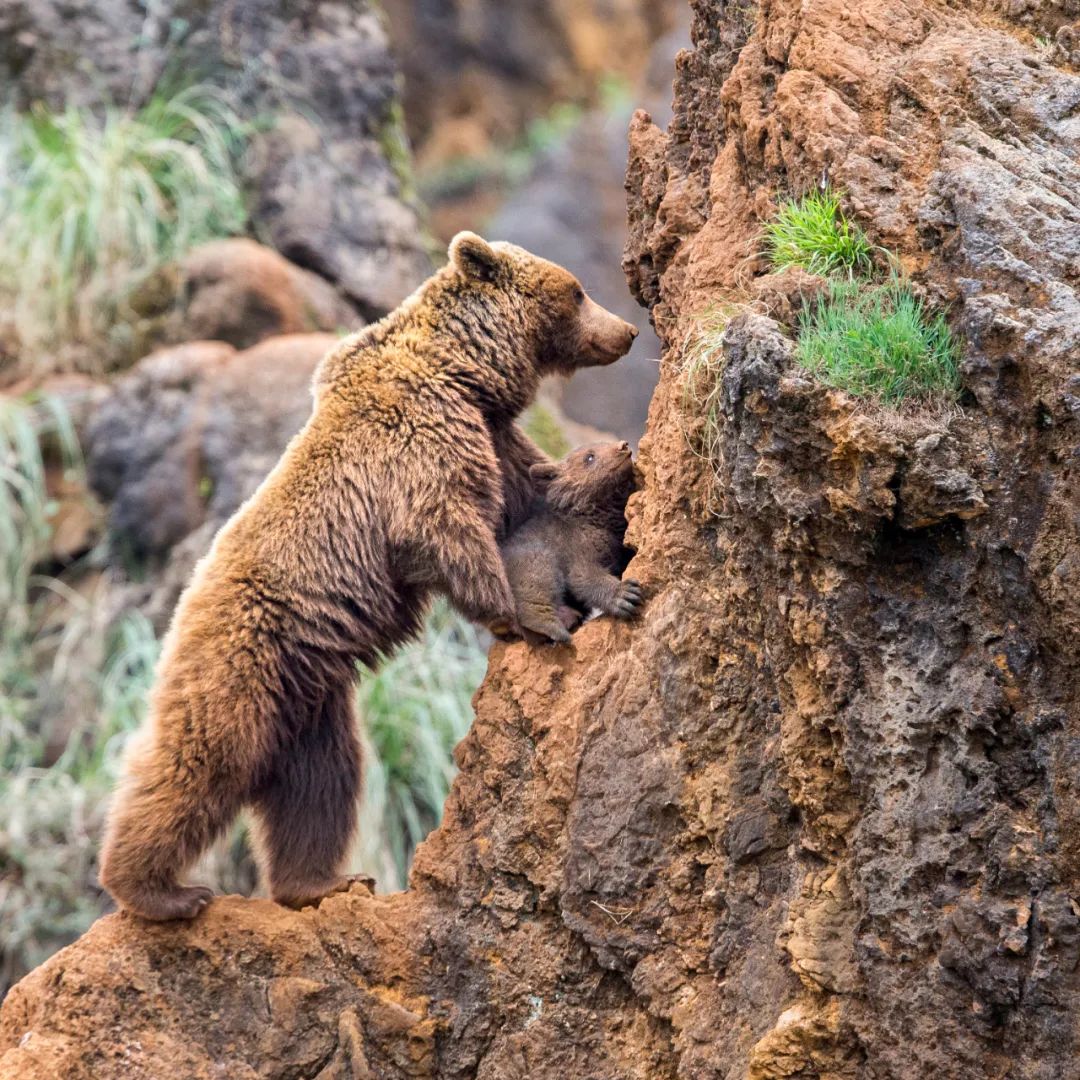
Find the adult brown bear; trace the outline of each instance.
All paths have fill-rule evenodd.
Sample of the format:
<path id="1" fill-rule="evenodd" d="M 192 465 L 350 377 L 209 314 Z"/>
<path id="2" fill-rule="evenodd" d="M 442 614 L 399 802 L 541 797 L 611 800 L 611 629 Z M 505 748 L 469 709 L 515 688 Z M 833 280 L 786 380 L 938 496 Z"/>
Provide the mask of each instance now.
<path id="1" fill-rule="evenodd" d="M 213 895 L 206 887 L 180 885 L 180 876 L 245 805 L 255 813 L 258 850 L 271 896 L 297 906 L 343 886 L 340 868 L 354 833 L 361 764 L 352 703 L 357 661 L 371 665 L 417 632 L 431 593 L 443 591 L 463 614 L 482 623 L 514 625 L 514 604 L 497 541 L 532 505 L 530 467 L 544 457 L 512 424 L 546 374 L 612 362 L 627 351 L 637 331 L 590 300 L 572 274 L 519 248 L 462 233 L 450 244 L 450 262 L 385 319 L 346 339 L 325 358 L 316 376 L 314 413 L 259 489 L 222 529 L 181 599 L 164 644 L 146 726 L 136 740 L 110 814 L 100 880 L 122 907 L 155 920 L 194 917 Z"/>

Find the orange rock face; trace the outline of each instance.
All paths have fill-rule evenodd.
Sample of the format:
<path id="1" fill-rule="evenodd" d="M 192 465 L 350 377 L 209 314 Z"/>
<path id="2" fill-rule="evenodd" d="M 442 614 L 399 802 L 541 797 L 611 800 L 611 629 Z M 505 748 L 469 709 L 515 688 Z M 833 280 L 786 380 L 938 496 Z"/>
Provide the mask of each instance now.
<path id="1" fill-rule="evenodd" d="M 1080 946 L 1080 754 L 1077 424 L 1080 413 L 1080 220 L 1076 130 L 1080 82 L 1059 53 L 1037 48 L 1019 5 L 772 0 L 758 6 L 696 2 L 695 48 L 679 57 L 674 120 L 667 135 L 639 116 L 631 131 L 628 275 L 667 347 L 640 459 L 643 488 L 630 502 L 631 574 L 645 584 L 649 602 L 638 624 L 590 621 L 565 649 L 496 645 L 442 827 L 418 851 L 410 892 L 376 899 L 361 886 L 297 915 L 256 901 L 218 900 L 194 925 L 150 927 L 113 915 L 14 988 L 0 1014 L 0 1077 L 408 1077 L 591 1080 L 1074 1076 Z M 945 414 L 886 415 L 824 388 L 793 364 L 790 343 L 770 320 L 752 312 L 732 320 L 719 345 L 709 433 L 685 366 L 710 306 L 761 293 L 760 224 L 778 197 L 816 184 L 825 172 L 874 242 L 891 247 L 964 338 L 961 407 Z"/>

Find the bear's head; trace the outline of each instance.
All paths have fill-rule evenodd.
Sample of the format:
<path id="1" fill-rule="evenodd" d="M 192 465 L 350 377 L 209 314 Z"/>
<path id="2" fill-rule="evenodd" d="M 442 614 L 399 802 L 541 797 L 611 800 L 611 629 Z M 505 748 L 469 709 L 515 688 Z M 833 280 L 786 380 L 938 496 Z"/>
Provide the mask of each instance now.
<path id="1" fill-rule="evenodd" d="M 507 317 L 518 320 L 522 336 L 521 347 L 532 346 L 532 359 L 539 374 L 572 372 L 578 368 L 610 364 L 626 354 L 638 332 L 634 326 L 591 300 L 572 273 L 515 245 L 504 242 L 489 243 L 470 231 L 455 235 L 449 247 L 450 263 L 464 284 L 487 295 Z"/>
<path id="2" fill-rule="evenodd" d="M 543 491 L 547 506 L 558 513 L 612 523 L 622 521 L 628 498 L 635 488 L 634 470 L 631 450 L 626 442 L 589 445 L 573 451 L 558 462 L 540 462 L 531 467 L 530 474 L 538 489 Z"/>

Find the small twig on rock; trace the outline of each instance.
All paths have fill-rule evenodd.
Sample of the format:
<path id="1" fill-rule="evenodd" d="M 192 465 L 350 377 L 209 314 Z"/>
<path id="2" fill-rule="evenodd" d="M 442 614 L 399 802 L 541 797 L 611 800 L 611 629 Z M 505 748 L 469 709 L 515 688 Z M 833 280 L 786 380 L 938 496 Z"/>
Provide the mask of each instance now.
<path id="1" fill-rule="evenodd" d="M 636 910 L 636 908 L 618 909 L 612 909 L 597 901 L 593 900 L 589 902 L 598 908 L 612 919 L 617 926 L 623 925 L 626 921 Z"/>

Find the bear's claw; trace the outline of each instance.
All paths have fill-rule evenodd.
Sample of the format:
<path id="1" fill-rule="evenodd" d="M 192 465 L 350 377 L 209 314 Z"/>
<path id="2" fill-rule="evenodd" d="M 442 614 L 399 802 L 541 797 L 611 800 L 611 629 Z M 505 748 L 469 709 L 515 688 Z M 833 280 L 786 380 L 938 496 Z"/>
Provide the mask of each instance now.
<path id="1" fill-rule="evenodd" d="M 643 598 L 643 592 L 640 583 L 633 579 L 628 579 L 621 582 L 609 613 L 618 618 L 630 618 L 636 615 Z"/>

